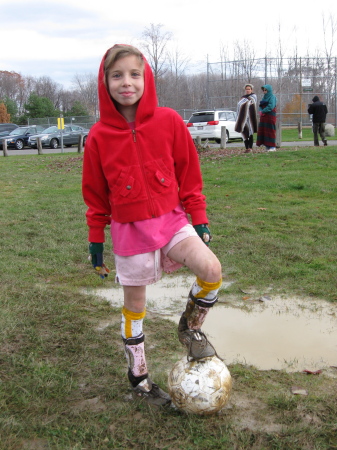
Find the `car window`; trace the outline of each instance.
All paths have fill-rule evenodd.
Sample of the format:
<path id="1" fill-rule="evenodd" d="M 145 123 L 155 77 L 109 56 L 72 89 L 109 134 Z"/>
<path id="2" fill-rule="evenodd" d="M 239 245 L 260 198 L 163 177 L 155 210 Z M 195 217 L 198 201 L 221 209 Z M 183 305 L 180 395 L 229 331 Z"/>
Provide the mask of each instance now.
<path id="1" fill-rule="evenodd" d="M 218 116 L 219 120 L 223 120 L 223 121 L 227 120 L 227 116 L 225 112 L 221 112 L 217 114 L 219 115 Z"/>
<path id="2" fill-rule="evenodd" d="M 10 135 L 22 135 L 26 133 L 28 129 L 29 128 L 17 128 L 12 131 L 11 131 Z"/>
<path id="3" fill-rule="evenodd" d="M 0 132 L 6 132 L 6 131 L 8 132 L 13 130 L 17 128 L 17 125 L 13 124 L 0 124 Z"/>
<path id="4" fill-rule="evenodd" d="M 228 112 L 226 113 L 227 117 L 227 120 L 231 121 L 235 121 L 236 120 L 236 116 L 234 112 Z"/>
<path id="5" fill-rule="evenodd" d="M 44 131 L 44 133 L 53 133 L 58 131 L 58 130 L 57 126 L 53 126 L 46 128 Z"/>
<path id="6" fill-rule="evenodd" d="M 213 121 L 214 119 L 214 113 L 203 113 L 199 114 L 193 114 L 189 120 L 189 123 L 206 122 Z"/>

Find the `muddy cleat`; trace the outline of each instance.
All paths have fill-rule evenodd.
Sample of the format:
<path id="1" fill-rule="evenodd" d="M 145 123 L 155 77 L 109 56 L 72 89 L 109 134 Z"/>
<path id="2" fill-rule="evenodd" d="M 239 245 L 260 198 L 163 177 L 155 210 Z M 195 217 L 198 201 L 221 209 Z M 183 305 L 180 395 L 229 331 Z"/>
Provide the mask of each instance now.
<path id="1" fill-rule="evenodd" d="M 187 347 L 188 351 L 188 356 L 187 356 L 189 360 L 198 360 L 216 355 L 216 352 L 213 346 L 209 341 L 204 333 L 200 329 L 194 330 L 188 328 L 187 319 L 184 312 L 180 319 L 178 327 L 178 337 L 180 342 Z"/>
<path id="2" fill-rule="evenodd" d="M 159 387 L 157 384 L 153 383 L 149 377 L 147 377 L 139 383 L 136 387 L 132 387 L 133 395 L 137 400 L 141 399 L 151 405 L 158 406 L 169 406 L 171 402 L 171 399 L 169 395 L 161 389 Z"/>

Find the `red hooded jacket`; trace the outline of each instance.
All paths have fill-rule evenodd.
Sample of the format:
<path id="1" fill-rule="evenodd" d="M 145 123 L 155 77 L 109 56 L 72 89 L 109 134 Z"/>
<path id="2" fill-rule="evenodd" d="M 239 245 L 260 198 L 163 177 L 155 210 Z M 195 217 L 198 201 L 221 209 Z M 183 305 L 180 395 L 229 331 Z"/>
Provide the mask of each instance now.
<path id="1" fill-rule="evenodd" d="M 107 52 L 101 62 L 98 78 L 98 90 L 100 106 L 100 120 L 91 129 L 85 144 L 82 187 L 83 197 L 88 209 L 86 213 L 90 242 L 104 242 L 104 228 L 113 220 L 121 223 L 132 222 L 157 217 L 171 211 L 181 202 L 186 212 L 190 214 L 193 225 L 207 223 L 205 196 L 202 193 L 202 180 L 198 156 L 194 145 L 186 126 L 178 113 L 171 109 L 157 106 L 157 99 L 153 74 L 149 64 L 145 61 L 144 80 L 145 84 L 144 93 L 138 104 L 135 122 L 135 129 L 131 130 L 126 120 L 117 110 L 104 83 L 104 63 Z"/>

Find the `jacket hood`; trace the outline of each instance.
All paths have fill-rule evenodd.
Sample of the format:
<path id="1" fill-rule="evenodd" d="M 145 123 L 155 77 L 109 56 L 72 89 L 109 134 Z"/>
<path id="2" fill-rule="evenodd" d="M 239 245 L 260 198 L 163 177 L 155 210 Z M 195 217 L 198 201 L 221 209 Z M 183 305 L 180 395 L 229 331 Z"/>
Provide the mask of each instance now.
<path id="1" fill-rule="evenodd" d="M 260 88 L 262 89 L 266 89 L 267 91 L 268 92 L 264 95 L 268 95 L 273 94 L 273 90 L 271 85 L 267 84 L 265 85 L 264 85 Z"/>
<path id="2" fill-rule="evenodd" d="M 277 105 L 277 101 L 276 97 L 273 93 L 272 85 L 266 84 L 264 85 L 263 85 L 261 89 L 266 89 L 267 91 L 264 95 L 262 99 L 262 102 L 267 102 L 275 107 Z"/>
<path id="3" fill-rule="evenodd" d="M 319 97 L 318 96 L 314 96 L 312 100 L 314 102 L 315 102 L 319 101 Z"/>
<path id="4" fill-rule="evenodd" d="M 111 126 L 122 129 L 128 129 L 129 127 L 125 119 L 116 108 L 115 104 L 111 97 L 105 84 L 104 63 L 110 49 L 108 49 L 102 59 L 99 70 L 98 77 L 98 95 L 99 99 L 100 121 Z M 152 70 L 145 57 L 143 55 L 144 65 L 144 93 L 138 104 L 136 116 L 136 126 L 142 123 L 152 117 L 158 104 L 154 79 Z"/>

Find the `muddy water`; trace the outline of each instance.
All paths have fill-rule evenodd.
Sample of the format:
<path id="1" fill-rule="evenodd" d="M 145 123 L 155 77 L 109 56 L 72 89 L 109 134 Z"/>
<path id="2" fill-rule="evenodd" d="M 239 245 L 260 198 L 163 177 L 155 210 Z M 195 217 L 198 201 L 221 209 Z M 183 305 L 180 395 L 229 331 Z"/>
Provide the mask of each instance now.
<path id="1" fill-rule="evenodd" d="M 253 294 L 242 296 L 246 299 L 234 303 L 228 302 L 224 295 L 209 313 L 202 330 L 207 334 L 219 354 L 227 364 L 238 362 L 255 366 L 261 370 L 278 369 L 284 369 L 288 371 L 317 370 L 337 365 L 337 305 L 323 301 L 307 299 L 301 300 L 294 298 L 281 298 L 271 293 L 261 299 Z M 147 311 L 163 315 L 177 323 L 186 303 L 186 297 L 194 278 L 190 276 L 164 277 L 160 282 L 147 287 Z M 121 287 L 116 289 L 102 289 L 94 292 L 107 299 L 115 306 L 121 306 L 123 297 Z"/>

